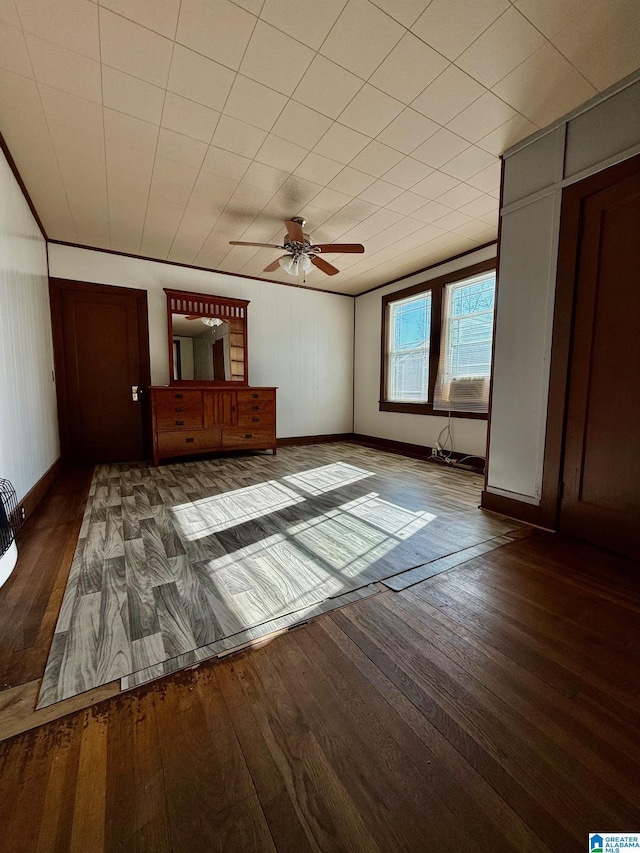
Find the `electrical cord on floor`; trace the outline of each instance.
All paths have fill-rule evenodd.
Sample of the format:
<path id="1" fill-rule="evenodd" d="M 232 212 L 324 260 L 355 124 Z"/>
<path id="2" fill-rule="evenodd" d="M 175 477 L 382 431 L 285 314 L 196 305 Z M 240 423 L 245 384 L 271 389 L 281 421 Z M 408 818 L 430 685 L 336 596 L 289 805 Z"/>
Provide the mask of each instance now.
<path id="1" fill-rule="evenodd" d="M 448 417 L 448 423 L 440 432 L 435 443 L 435 449 L 436 453 L 431 456 L 440 461 L 451 461 L 453 452 L 453 439 L 451 427 L 451 413 L 449 410 Z M 446 446 L 448 442 L 450 446 L 448 452 L 446 452 Z M 444 439 L 441 444 L 441 439 L 444 433 Z"/>
<path id="2" fill-rule="evenodd" d="M 470 454 L 464 456 L 459 459 L 453 457 L 454 450 L 453 443 L 453 437 L 451 427 L 451 410 L 448 413 L 448 423 L 440 432 L 436 440 L 434 450 L 429 458 L 436 461 L 451 465 L 464 465 L 468 459 L 474 459 L 481 460 L 486 466 L 486 458 L 480 455 Z M 448 452 L 446 449 L 447 442 L 449 446 Z M 445 437 L 441 444 L 443 434 Z"/>

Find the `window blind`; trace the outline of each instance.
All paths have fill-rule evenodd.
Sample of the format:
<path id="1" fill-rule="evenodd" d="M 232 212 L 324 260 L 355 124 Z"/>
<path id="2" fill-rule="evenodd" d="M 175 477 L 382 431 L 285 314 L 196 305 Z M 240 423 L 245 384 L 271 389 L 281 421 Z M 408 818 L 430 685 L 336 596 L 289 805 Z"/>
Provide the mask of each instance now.
<path id="1" fill-rule="evenodd" d="M 473 413 L 487 413 L 488 404 L 495 292 L 495 272 L 473 278 L 446 286 L 443 297 L 443 311 L 440 353 L 434 396 L 434 409 Z"/>

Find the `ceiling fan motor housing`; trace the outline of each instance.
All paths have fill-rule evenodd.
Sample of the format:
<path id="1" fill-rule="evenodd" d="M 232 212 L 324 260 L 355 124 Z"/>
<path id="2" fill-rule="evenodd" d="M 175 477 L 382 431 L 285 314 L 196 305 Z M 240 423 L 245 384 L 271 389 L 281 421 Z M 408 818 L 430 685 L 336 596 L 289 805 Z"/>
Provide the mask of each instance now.
<path id="1" fill-rule="evenodd" d="M 304 242 L 293 241 L 289 237 L 288 232 L 285 236 L 283 243 L 284 248 L 296 258 L 303 254 L 309 254 L 311 247 L 310 235 L 303 231 Z M 300 225 L 301 229 L 305 228 L 306 220 L 302 217 L 292 217 L 290 221 L 294 222 Z"/>

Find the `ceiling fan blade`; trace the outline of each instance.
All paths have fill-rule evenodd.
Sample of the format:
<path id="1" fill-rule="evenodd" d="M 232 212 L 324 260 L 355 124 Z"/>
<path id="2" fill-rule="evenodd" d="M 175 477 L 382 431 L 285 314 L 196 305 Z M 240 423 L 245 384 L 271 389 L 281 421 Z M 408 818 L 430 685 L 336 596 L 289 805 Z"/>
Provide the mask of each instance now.
<path id="1" fill-rule="evenodd" d="M 343 244 L 336 243 L 332 244 L 317 244 L 312 247 L 322 252 L 358 253 L 362 253 L 366 250 L 362 244 Z"/>
<path id="2" fill-rule="evenodd" d="M 185 319 L 190 321 L 200 319 L 202 315 L 190 315 L 186 316 L 185 314 Z"/>
<path id="3" fill-rule="evenodd" d="M 270 248 L 284 249 L 284 246 L 273 244 L 261 243 L 255 242 L 233 241 L 229 241 L 229 245 L 248 246 Z"/>
<path id="4" fill-rule="evenodd" d="M 285 223 L 287 230 L 289 238 L 294 242 L 304 243 L 304 237 L 302 227 L 299 222 L 297 222 L 290 220 L 285 220 Z"/>
<path id="5" fill-rule="evenodd" d="M 279 268 L 279 264 L 280 258 L 278 258 L 278 259 L 269 264 L 268 266 L 264 268 L 263 272 L 271 272 L 275 271 Z M 286 254 L 285 256 L 281 256 L 284 257 L 288 257 Z"/>
<path id="6" fill-rule="evenodd" d="M 318 256 L 310 255 L 310 259 L 313 265 L 328 275 L 334 275 L 340 272 L 337 268 Z"/>

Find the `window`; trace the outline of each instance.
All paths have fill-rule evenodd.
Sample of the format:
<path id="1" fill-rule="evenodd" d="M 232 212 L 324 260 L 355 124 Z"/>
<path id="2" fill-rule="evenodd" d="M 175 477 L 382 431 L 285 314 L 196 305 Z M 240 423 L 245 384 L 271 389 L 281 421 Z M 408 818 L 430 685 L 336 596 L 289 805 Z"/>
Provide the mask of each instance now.
<path id="1" fill-rule="evenodd" d="M 428 385 L 431 312 L 431 292 L 391 303 L 390 312 L 388 357 L 389 361 L 389 400 L 400 402 L 426 402 Z"/>
<path id="2" fill-rule="evenodd" d="M 445 411 L 462 417 L 486 417 L 491 363 L 493 320 L 495 292 L 495 261 L 483 263 L 383 297 L 383 352 L 381 378 L 381 410 L 434 414 Z"/>
<path id="3" fill-rule="evenodd" d="M 439 410 L 486 413 L 488 409 L 489 382 L 491 369 L 491 357 L 495 286 L 495 273 L 491 273 L 445 286 L 439 363 L 434 396 L 434 408 Z"/>

